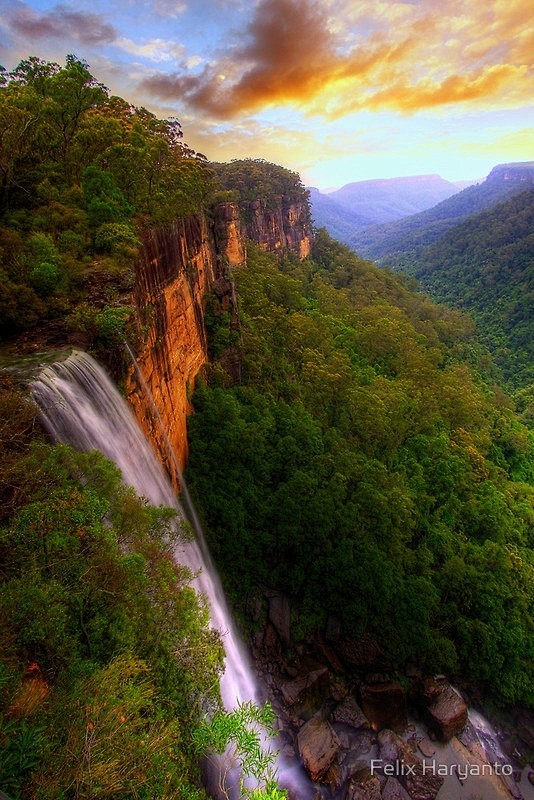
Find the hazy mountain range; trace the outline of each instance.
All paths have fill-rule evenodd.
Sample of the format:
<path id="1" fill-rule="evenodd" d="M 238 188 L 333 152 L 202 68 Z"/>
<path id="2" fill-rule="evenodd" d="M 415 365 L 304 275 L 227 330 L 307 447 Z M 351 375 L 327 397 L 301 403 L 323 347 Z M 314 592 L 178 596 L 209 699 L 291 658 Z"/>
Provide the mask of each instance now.
<path id="1" fill-rule="evenodd" d="M 364 230 L 356 228 L 347 243 L 360 255 L 379 262 L 386 261 L 390 256 L 411 252 L 436 241 L 448 230 L 470 216 L 477 214 L 531 187 L 534 182 L 534 162 L 496 165 L 483 182 L 467 188 L 453 195 L 421 213 L 388 223 L 368 227 Z"/>
<path id="2" fill-rule="evenodd" d="M 528 187 L 534 176 L 533 162 L 497 165 L 485 179 L 474 185 L 467 182 L 449 182 L 436 175 L 428 175 L 354 182 L 327 193 L 314 188 L 309 188 L 313 219 L 317 227 L 325 227 L 331 235 L 357 251 L 360 255 L 379 261 L 391 253 L 410 251 L 414 247 L 434 241 L 448 228 L 470 215 L 478 213 Z"/>
<path id="3" fill-rule="evenodd" d="M 351 237 L 355 232 L 376 224 L 390 222 L 418 213 L 435 205 L 459 191 L 457 184 L 442 179 L 439 175 L 423 175 L 418 176 L 371 180 L 350 183 L 338 189 L 326 193 L 314 188 L 309 188 L 313 219 L 318 227 L 326 227 L 330 234 L 344 243 L 351 245 Z"/>

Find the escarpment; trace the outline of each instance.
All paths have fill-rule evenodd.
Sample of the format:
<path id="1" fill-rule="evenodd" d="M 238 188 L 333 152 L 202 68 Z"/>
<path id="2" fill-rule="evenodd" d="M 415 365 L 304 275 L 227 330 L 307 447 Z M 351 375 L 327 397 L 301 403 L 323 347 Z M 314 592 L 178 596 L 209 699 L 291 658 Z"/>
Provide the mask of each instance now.
<path id="1" fill-rule="evenodd" d="M 230 270 L 246 266 L 246 238 L 252 240 L 264 250 L 279 253 L 290 252 L 302 259 L 310 254 L 312 237 L 307 206 L 287 198 L 277 198 L 271 202 L 259 201 L 244 203 L 240 208 L 235 202 L 216 205 L 209 218 L 206 214 L 193 215 L 176 220 L 170 227 L 147 230 L 143 235 L 141 251 L 136 263 L 134 301 L 142 345 L 136 354 L 140 375 L 132 365 L 126 381 L 127 396 L 142 427 L 176 483 L 178 477 L 169 452 L 169 444 L 183 469 L 188 453 L 186 419 L 191 409 L 189 398 L 195 379 L 208 359 L 204 314 L 205 297 L 216 284 L 227 283 L 230 290 Z"/>

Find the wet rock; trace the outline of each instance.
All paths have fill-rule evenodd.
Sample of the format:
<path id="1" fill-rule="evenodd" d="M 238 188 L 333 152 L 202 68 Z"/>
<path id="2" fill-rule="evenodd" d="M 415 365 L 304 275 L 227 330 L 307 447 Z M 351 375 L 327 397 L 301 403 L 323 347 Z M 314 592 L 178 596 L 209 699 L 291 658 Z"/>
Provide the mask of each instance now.
<path id="1" fill-rule="evenodd" d="M 389 777 L 382 791 L 382 800 L 413 800 L 410 796 L 399 782 L 394 777 Z"/>
<path id="2" fill-rule="evenodd" d="M 349 782 L 344 800 L 381 800 L 381 785 L 379 779 L 371 774 L 368 769 L 363 772 L 359 773 L 352 778 Z"/>
<path id="3" fill-rule="evenodd" d="M 399 682 L 388 681 L 383 683 L 365 684 L 361 689 L 362 708 L 365 716 L 370 722 L 373 729 L 378 731 L 386 728 L 399 731 L 404 730 L 407 724 L 407 712 L 405 692 Z"/>
<path id="4" fill-rule="evenodd" d="M 342 747 L 347 751 L 351 751 L 359 755 L 368 754 L 373 746 L 373 741 L 374 733 L 368 728 L 362 728 L 357 730 L 343 723 L 338 723 L 334 722 L 332 725 L 340 741 Z"/>
<path id="5" fill-rule="evenodd" d="M 394 774 L 387 775 L 388 778 L 393 777 L 400 783 L 413 800 L 434 800 L 443 784 L 443 778 L 425 770 L 422 760 L 412 752 L 411 748 L 397 735 L 392 730 L 383 730 L 378 735 L 380 767 L 386 772 L 394 769 Z"/>
<path id="6" fill-rule="evenodd" d="M 314 717 L 302 726 L 297 736 L 297 742 L 300 755 L 306 769 L 313 781 L 321 782 L 340 751 L 340 742 L 330 724 L 318 717 Z"/>
<path id="7" fill-rule="evenodd" d="M 424 717 L 427 724 L 441 741 L 449 741 L 452 737 L 461 733 L 468 720 L 468 709 L 466 703 L 447 681 L 428 678 L 423 683 L 421 698 L 424 708 Z"/>
<path id="8" fill-rule="evenodd" d="M 479 744 L 478 736 L 474 727 L 472 723 L 468 720 L 465 727 L 461 733 L 458 737 L 460 741 L 466 748 L 470 750 L 474 744 Z"/>
<path id="9" fill-rule="evenodd" d="M 430 758 L 435 754 L 436 750 L 432 743 L 426 738 L 418 741 L 418 747 L 423 756 Z"/>
<path id="10" fill-rule="evenodd" d="M 347 724 L 356 729 L 370 727 L 370 723 L 360 707 L 352 696 L 348 696 L 336 707 L 331 716 L 333 721 Z"/>
<path id="11" fill-rule="evenodd" d="M 347 781 L 357 775 L 369 771 L 368 763 L 360 758 L 357 753 L 348 751 L 342 761 L 341 768 L 343 782 Z"/>
<path id="12" fill-rule="evenodd" d="M 311 689 L 316 688 L 318 682 L 325 679 L 328 675 L 328 668 L 322 667 L 294 680 L 284 682 L 279 686 L 285 703 L 290 706 L 303 701 Z"/>

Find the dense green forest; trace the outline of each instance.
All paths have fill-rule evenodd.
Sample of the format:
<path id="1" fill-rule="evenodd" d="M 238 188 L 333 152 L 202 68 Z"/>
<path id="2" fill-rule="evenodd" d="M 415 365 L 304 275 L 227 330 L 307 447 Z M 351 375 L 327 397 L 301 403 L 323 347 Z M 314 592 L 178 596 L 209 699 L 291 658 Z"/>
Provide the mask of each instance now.
<path id="1" fill-rule="evenodd" d="M 208 625 L 208 613 L 188 584 L 191 576 L 171 558 L 173 543 L 182 533 L 172 522 L 171 511 L 149 507 L 122 484 L 119 471 L 97 453 L 81 454 L 63 446 L 50 446 L 36 432 L 36 409 L 16 390 L 5 384 L 0 394 L 0 442 L 3 477 L 0 508 L 0 787 L 13 798 L 121 797 L 201 799 L 195 733 L 207 700 L 216 703 L 223 649 Z"/>
<path id="2" fill-rule="evenodd" d="M 64 67 L 33 57 L 21 62 L 12 73 L 3 73 L 0 98 L 0 338 L 26 332 L 36 325 L 59 325 L 84 336 L 89 346 L 100 345 L 103 353 L 119 332 L 124 329 L 127 313 L 116 308 L 127 304 L 134 277 L 132 263 L 138 247 L 140 231 L 150 225 L 164 224 L 177 216 L 201 210 L 208 204 L 213 187 L 213 173 L 203 156 L 195 153 L 183 142 L 181 128 L 177 120 L 160 120 L 143 108 L 134 107 L 121 98 L 111 95 L 90 73 L 86 64 L 73 56 L 68 56 Z"/>
<path id="3" fill-rule="evenodd" d="M 231 343 L 224 314 L 212 332 L 216 352 L 232 346 L 242 355 L 243 381 L 235 386 L 219 362 L 213 364 L 208 382 L 197 389 L 189 425 L 191 447 L 188 476 L 205 519 L 212 551 L 224 575 L 227 589 L 244 614 L 244 599 L 276 587 L 290 596 L 294 614 L 294 630 L 303 635 L 322 627 L 330 615 L 339 620 L 348 634 L 371 633 L 398 669 L 414 662 L 429 670 L 441 670 L 479 682 L 504 702 L 534 702 L 532 599 L 533 492 L 534 462 L 531 436 L 519 423 L 504 392 L 488 386 L 465 364 L 473 325 L 458 313 L 433 304 L 394 275 L 356 257 L 350 250 L 318 232 L 312 259 L 302 263 L 249 249 L 248 268 L 236 274 L 242 327 Z"/>
<path id="4" fill-rule="evenodd" d="M 236 159 L 228 163 L 212 165 L 220 186 L 229 194 L 225 197 L 239 201 L 254 201 L 264 199 L 275 202 L 282 196 L 307 200 L 309 195 L 302 182 L 299 174 L 286 169 L 261 159 Z"/>
<path id="5" fill-rule="evenodd" d="M 446 233 L 434 244 L 407 255 L 391 256 L 388 260 L 391 267 L 417 277 L 421 285 L 436 301 L 448 303 L 467 312 L 475 319 L 479 338 L 490 348 L 497 364 L 502 368 L 504 378 L 514 387 L 525 387 L 534 382 L 534 325 L 533 310 L 534 286 L 534 190 L 530 189 L 480 214 L 472 216 Z"/>
<path id="6" fill-rule="evenodd" d="M 206 606 L 189 586 L 191 575 L 172 560 L 173 546 L 183 533 L 169 510 L 151 508 L 122 485 L 119 472 L 99 454 L 81 454 L 46 442 L 37 420 L 37 412 L 6 370 L 0 377 L 0 787 L 13 798 L 164 798 L 202 800 L 199 764 L 207 749 L 221 749 L 231 740 L 242 763 L 257 739 L 251 723 L 270 718 L 264 710 L 241 708 L 229 715 L 216 711 L 211 724 L 204 719 L 205 710 L 218 708 L 222 645 L 210 628 Z M 63 67 L 31 57 L 0 77 L 0 335 L 7 355 L 28 335 L 40 346 L 63 345 L 72 335 L 109 364 L 120 358 L 119 337 L 134 335 L 129 325 L 135 259 L 142 230 L 186 214 L 208 210 L 222 188 L 208 162 L 183 143 L 178 121 L 161 119 L 114 96 L 92 77 L 85 63 L 70 55 Z M 260 783 L 270 784 L 263 765 Z M 284 796 L 271 786 L 269 798 Z M 265 797 L 260 789 L 250 797 Z"/>

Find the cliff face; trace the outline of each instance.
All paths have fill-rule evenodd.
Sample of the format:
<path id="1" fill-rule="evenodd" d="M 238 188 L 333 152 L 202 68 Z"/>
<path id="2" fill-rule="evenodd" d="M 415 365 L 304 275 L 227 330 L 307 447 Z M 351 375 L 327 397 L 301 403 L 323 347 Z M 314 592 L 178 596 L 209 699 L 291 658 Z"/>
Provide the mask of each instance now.
<path id="1" fill-rule="evenodd" d="M 136 267 L 134 298 L 143 345 L 137 355 L 139 373 L 132 366 L 126 382 L 127 395 L 138 420 L 161 460 L 177 484 L 176 470 L 169 453 L 169 444 L 175 454 L 181 469 L 185 466 L 188 451 L 186 425 L 187 416 L 191 409 L 188 395 L 193 388 L 195 378 L 207 361 L 207 346 L 204 323 L 204 300 L 210 290 L 233 297 L 228 276 L 228 269 L 246 266 L 245 236 L 257 242 L 262 249 L 276 252 L 291 251 L 301 259 L 309 255 L 311 247 L 311 230 L 307 222 L 306 209 L 290 201 L 281 201 L 268 211 L 265 201 L 248 204 L 241 212 L 235 203 L 226 203 L 218 205 L 209 221 L 203 214 L 178 220 L 169 229 L 154 229 L 146 232 Z"/>
<path id="2" fill-rule="evenodd" d="M 307 204 L 288 197 L 281 197 L 275 202 L 268 200 L 258 200 L 245 203 L 243 207 L 243 225 L 246 237 L 257 243 L 265 251 L 275 252 L 290 251 L 302 259 L 310 255 L 312 238 L 309 220 L 309 212 Z"/>

